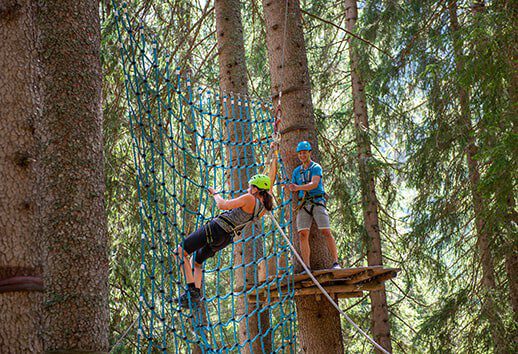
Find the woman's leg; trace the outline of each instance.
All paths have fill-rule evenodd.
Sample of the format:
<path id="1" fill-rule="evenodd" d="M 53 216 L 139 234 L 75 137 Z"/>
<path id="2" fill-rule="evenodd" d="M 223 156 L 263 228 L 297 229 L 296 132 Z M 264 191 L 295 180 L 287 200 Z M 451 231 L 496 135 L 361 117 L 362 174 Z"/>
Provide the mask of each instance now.
<path id="1" fill-rule="evenodd" d="M 195 281 L 193 274 L 191 265 L 189 261 L 188 254 L 181 246 L 178 246 L 173 254 L 181 266 L 181 270 L 186 280 L 187 284 L 194 283 Z M 183 260 L 183 265 L 182 263 Z"/>
<path id="2" fill-rule="evenodd" d="M 200 264 L 196 262 L 194 262 L 194 279 L 195 287 L 199 289 L 200 287 L 201 289 L 202 275 L 202 264 Z"/>
<path id="3" fill-rule="evenodd" d="M 207 245 L 207 240 L 206 231 L 204 225 L 197 230 L 188 236 L 184 241 L 182 246 L 178 246 L 173 254 L 181 266 L 181 270 L 186 280 L 187 284 L 195 284 L 195 278 L 193 275 L 193 270 L 190 262 L 188 257 L 195 251 L 199 251 Z M 201 270 L 201 264 L 200 267 Z M 201 281 L 200 284 L 201 287 Z"/>
<path id="4" fill-rule="evenodd" d="M 202 264 L 208 259 L 214 256 L 216 253 L 230 244 L 232 240 L 232 236 L 226 232 L 218 225 L 214 223 L 209 224 L 209 225 L 213 239 L 216 244 L 208 245 L 208 244 L 197 250 L 196 255 L 193 260 L 194 270 L 194 280 L 196 288 L 201 288 L 202 278 Z"/>

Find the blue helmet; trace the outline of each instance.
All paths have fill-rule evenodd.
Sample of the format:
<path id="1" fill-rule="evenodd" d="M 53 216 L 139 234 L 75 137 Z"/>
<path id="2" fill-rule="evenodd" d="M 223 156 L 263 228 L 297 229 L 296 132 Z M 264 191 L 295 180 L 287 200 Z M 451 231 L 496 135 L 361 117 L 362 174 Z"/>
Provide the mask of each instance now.
<path id="1" fill-rule="evenodd" d="M 298 152 L 303 151 L 311 151 L 312 149 L 311 144 L 307 141 L 302 141 L 298 143 L 296 151 Z"/>

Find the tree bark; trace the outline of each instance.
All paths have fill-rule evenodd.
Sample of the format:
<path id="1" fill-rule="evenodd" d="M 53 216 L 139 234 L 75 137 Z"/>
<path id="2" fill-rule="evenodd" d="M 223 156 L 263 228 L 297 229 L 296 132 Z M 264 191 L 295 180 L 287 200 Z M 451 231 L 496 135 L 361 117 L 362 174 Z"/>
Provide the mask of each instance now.
<path id="1" fill-rule="evenodd" d="M 45 352 L 67 351 L 96 352 L 107 352 L 109 347 L 108 338 L 109 321 L 108 298 L 108 249 L 107 226 L 104 208 L 103 146 L 102 135 L 100 39 L 99 2 L 94 0 L 77 1 L 67 0 L 56 2 L 39 2 L 38 23 L 41 35 L 41 52 L 43 103 L 43 115 L 37 129 L 40 146 L 41 160 L 40 183 L 43 193 L 40 201 L 41 232 L 47 253 L 45 259 Z"/>
<path id="2" fill-rule="evenodd" d="M 368 236 L 368 266 L 383 265 L 379 223 L 378 214 L 379 202 L 376 195 L 374 177 L 369 165 L 372 158 L 371 146 L 368 134 L 369 130 L 369 122 L 364 89 L 364 85 L 359 67 L 359 56 L 352 41 L 352 37 L 348 37 L 351 68 L 352 91 L 354 110 L 356 140 L 358 156 L 358 162 L 362 195 L 362 207 L 364 219 L 364 226 Z M 382 291 L 370 291 L 371 309 L 371 323 L 374 339 L 387 351 L 392 352 L 390 328 L 385 287 Z M 345 5 L 347 30 L 355 32 L 358 13 L 356 0 L 346 0 Z M 377 348 L 375 352 L 380 352 Z"/>
<path id="3" fill-rule="evenodd" d="M 306 140 L 311 141 L 313 148 L 313 158 L 317 160 L 319 156 L 314 115 L 311 95 L 311 91 L 299 1 L 293 0 L 288 1 L 288 10 L 284 1 L 263 0 L 268 53 L 270 68 L 272 93 L 276 99 L 281 88 L 283 92 L 282 99 L 283 117 L 279 127 L 282 137 L 280 148 L 281 155 L 288 171 L 292 171 L 299 163 L 295 149 L 296 145 L 299 141 Z M 329 302 L 324 300 L 317 301 L 316 297 L 305 296 L 296 298 L 300 344 L 303 352 L 310 353 L 339 353 L 344 352 L 339 313 Z M 311 269 L 317 269 L 328 268 L 334 261 L 314 224 L 310 233 L 311 261 Z M 298 235 L 294 235 L 295 244 L 300 253 Z M 285 59 L 282 63 L 283 47 Z M 287 10 L 287 22 L 284 21 Z M 283 34 L 286 26 L 286 38 Z"/>
<path id="4" fill-rule="evenodd" d="M 518 244 L 515 238 L 512 237 L 515 226 L 518 222 L 518 217 L 516 209 L 516 201 L 514 197 L 515 190 L 513 188 L 507 197 L 507 207 L 508 205 L 507 215 L 503 217 L 509 220 L 507 226 L 509 237 L 507 252 L 505 256 L 507 277 L 510 285 L 510 300 L 513 310 L 515 323 L 518 323 Z M 518 70 L 517 57 L 515 50 L 508 50 L 512 53 L 509 55 L 510 67 L 514 74 L 510 84 L 510 96 L 511 108 L 509 114 L 510 119 L 512 119 L 518 115 L 517 103 L 518 101 Z M 513 130 L 514 134 L 518 134 L 517 126 L 513 124 Z"/>
<path id="5" fill-rule="evenodd" d="M 516 324 L 518 321 L 518 257 L 516 249 L 516 241 L 512 239 L 508 241 L 508 250 L 505 256 L 505 263 L 507 276 L 509 284 L 509 293 L 510 301 L 513 311 L 513 318 Z M 513 208 L 514 211 L 514 205 Z"/>
<path id="6" fill-rule="evenodd" d="M 40 329 L 42 305 L 42 283 L 41 244 L 36 231 L 36 205 L 35 162 L 37 158 L 37 150 L 34 132 L 34 122 L 39 119 L 41 99 L 37 83 L 38 75 L 37 52 L 37 32 L 35 22 L 35 5 L 29 0 L 13 0 L 0 2 L 0 115 L 1 119 L 0 128 L 0 352 L 15 353 L 40 352 L 44 349 Z"/>
<path id="7" fill-rule="evenodd" d="M 215 4 L 218 53 L 220 72 L 220 88 L 229 95 L 231 100 L 239 100 L 239 96 L 246 100 L 248 93 L 246 71 L 245 51 L 241 15 L 241 4 L 239 0 L 216 0 Z M 259 315 L 257 313 L 260 309 L 260 304 L 247 303 L 247 297 L 241 296 L 237 302 L 237 316 L 244 316 L 239 325 L 240 344 L 249 343 L 241 350 L 245 353 L 271 352 L 271 334 L 264 335 L 270 326 L 268 312 L 266 311 Z M 230 177 L 231 183 L 230 191 L 239 191 L 238 195 L 247 190 L 249 177 L 254 173 L 254 169 L 247 168 L 240 169 L 244 166 L 253 164 L 255 159 L 252 147 L 245 145 L 228 148 L 227 154 L 232 173 Z M 252 264 L 244 269 L 237 268 L 235 272 L 237 289 L 246 286 L 246 282 L 254 279 L 254 261 L 262 257 L 263 247 L 254 247 L 255 239 L 245 243 L 239 242 L 252 233 L 252 227 L 246 227 L 242 233 L 242 238 L 238 240 L 234 252 L 234 265 Z M 252 136 L 249 122 L 235 122 L 228 123 L 227 137 L 229 141 L 240 143 L 249 143 Z M 239 114 L 239 109 L 244 110 L 244 101 L 240 106 L 235 101 L 236 114 Z M 222 103 L 228 105 L 230 100 L 228 100 Z M 233 112 L 229 106 L 228 112 Z"/>
<path id="8" fill-rule="evenodd" d="M 491 251 L 491 232 L 484 219 L 484 205 L 488 205 L 479 191 L 480 172 L 476 156 L 478 149 L 473 132 L 473 127 L 471 121 L 471 115 L 469 105 L 469 94 L 466 88 L 459 85 L 458 90 L 460 109 L 459 123 L 462 127 L 465 136 L 467 140 L 466 151 L 466 157 L 470 186 L 477 238 L 477 244 L 481 260 L 482 268 L 482 284 L 485 292 L 484 297 L 483 311 L 486 315 L 490 322 L 490 331 L 495 347 L 495 352 L 504 352 L 505 344 L 505 339 L 503 336 L 503 324 L 500 322 L 497 309 L 492 297 L 496 290 L 495 271 L 493 257 Z M 453 42 L 456 71 L 459 76 L 463 75 L 464 67 L 464 60 L 462 52 L 463 48 L 461 41 L 456 37 L 459 30 L 459 24 L 457 16 L 457 4 L 456 0 L 450 0 L 449 8 L 450 21 L 450 25 L 453 37 Z M 473 8 L 475 13 L 484 7 L 483 1 L 474 1 Z"/>
<path id="9" fill-rule="evenodd" d="M 245 51 L 243 35 L 243 28 L 241 18 L 241 4 L 239 0 L 215 0 L 216 26 L 218 53 L 220 72 L 220 85 L 221 89 L 227 92 L 239 93 L 246 96 L 248 92 L 247 83 L 246 72 Z"/>

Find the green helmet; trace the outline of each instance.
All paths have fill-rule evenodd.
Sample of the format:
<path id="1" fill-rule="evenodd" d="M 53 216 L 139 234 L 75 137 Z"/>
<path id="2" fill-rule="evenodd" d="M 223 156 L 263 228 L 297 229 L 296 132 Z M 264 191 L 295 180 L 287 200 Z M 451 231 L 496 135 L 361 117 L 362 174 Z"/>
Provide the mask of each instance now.
<path id="1" fill-rule="evenodd" d="M 270 178 L 266 175 L 262 174 L 257 174 L 253 176 L 252 176 L 249 181 L 248 183 L 251 185 L 263 190 L 270 190 L 271 184 Z"/>

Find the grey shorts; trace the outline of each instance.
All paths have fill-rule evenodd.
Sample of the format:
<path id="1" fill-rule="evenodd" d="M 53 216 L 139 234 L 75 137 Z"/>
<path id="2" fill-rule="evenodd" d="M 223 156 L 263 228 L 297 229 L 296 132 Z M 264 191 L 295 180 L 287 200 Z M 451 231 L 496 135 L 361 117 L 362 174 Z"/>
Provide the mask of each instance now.
<path id="1" fill-rule="evenodd" d="M 328 213 L 325 207 L 320 205 L 313 205 L 310 203 L 306 203 L 304 207 L 300 208 L 297 214 L 296 224 L 297 226 L 297 231 L 305 230 L 309 230 L 311 228 L 312 220 L 314 219 L 319 229 L 330 229 L 330 222 Z M 306 209 L 310 211 L 313 206 L 312 215 L 305 210 Z"/>

